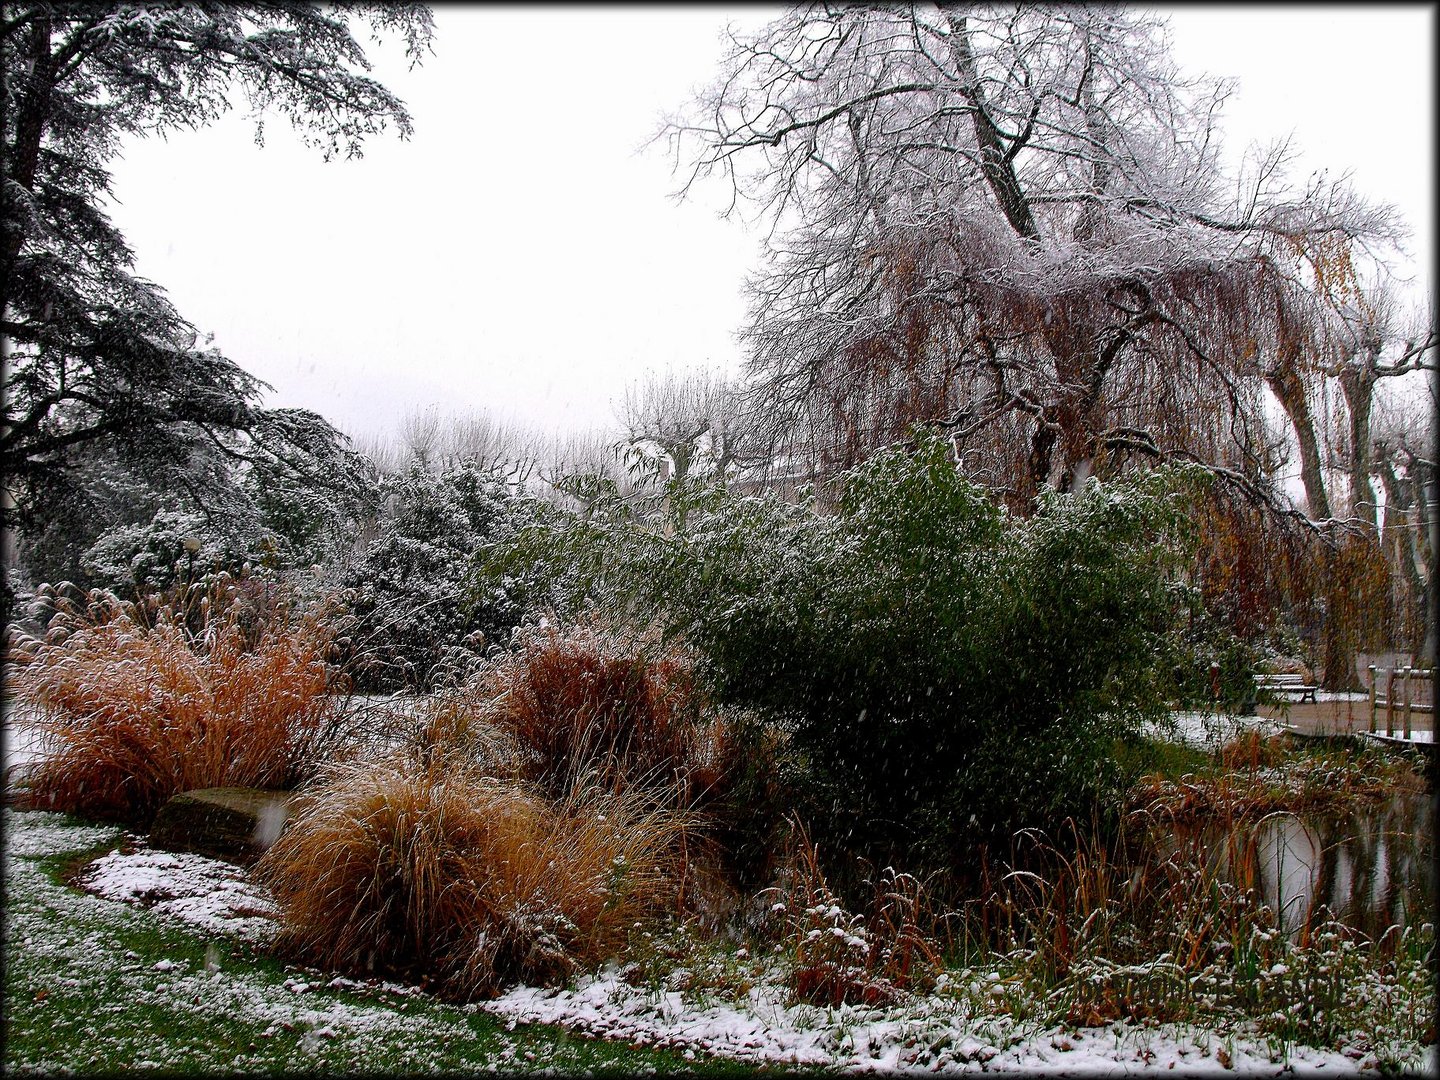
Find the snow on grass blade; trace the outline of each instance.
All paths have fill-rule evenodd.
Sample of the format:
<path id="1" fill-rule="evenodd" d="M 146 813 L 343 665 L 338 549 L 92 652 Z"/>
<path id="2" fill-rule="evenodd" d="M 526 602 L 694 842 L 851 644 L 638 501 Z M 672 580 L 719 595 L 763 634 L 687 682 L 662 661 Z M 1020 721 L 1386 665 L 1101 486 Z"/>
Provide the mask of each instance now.
<path id="1" fill-rule="evenodd" d="M 951 972 L 932 996 L 906 996 L 884 1006 L 794 1004 L 781 978 L 761 979 L 733 1001 L 631 983 L 613 966 L 559 991 L 521 987 L 482 1005 L 448 1006 L 417 990 L 376 981 L 340 979 L 281 966 L 214 921 L 216 911 L 241 907 L 225 866 L 167 862 L 144 850 L 106 855 L 82 877 L 89 887 L 134 901 L 120 904 L 68 888 L 54 879 L 64 861 L 116 845 L 119 831 L 76 824 L 56 814 L 7 812 L 7 1070 L 40 1072 L 181 1067 L 211 1071 L 585 1071 L 714 1071 L 787 1063 L 831 1070 L 1024 1071 L 1239 1070 L 1252 1073 L 1369 1071 L 1383 1063 L 1361 1034 L 1329 1051 L 1268 1038 L 1248 1022 L 1226 1021 L 1223 1031 L 1176 1023 L 1078 1028 L 1049 1024 L 1030 1011 L 998 1008 L 1006 987 L 998 972 Z M 145 906 L 147 887 L 181 896 L 173 875 L 192 873 L 191 900 L 208 880 L 222 902 Z M 1385 1065 L 1434 1070 L 1434 1047 L 1385 1047 Z M 258 910 L 264 894 L 243 894 Z"/>

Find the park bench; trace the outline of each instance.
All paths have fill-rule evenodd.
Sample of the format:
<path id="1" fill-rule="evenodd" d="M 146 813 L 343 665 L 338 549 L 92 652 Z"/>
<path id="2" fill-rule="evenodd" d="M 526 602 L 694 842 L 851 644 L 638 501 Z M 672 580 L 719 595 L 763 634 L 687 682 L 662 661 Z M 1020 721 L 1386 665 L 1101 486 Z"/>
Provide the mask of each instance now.
<path id="1" fill-rule="evenodd" d="M 1303 676 L 1296 674 L 1280 674 L 1256 673 L 1255 678 L 1256 690 L 1278 694 L 1298 694 L 1301 702 L 1308 700 L 1315 703 L 1318 686 L 1306 682 Z"/>

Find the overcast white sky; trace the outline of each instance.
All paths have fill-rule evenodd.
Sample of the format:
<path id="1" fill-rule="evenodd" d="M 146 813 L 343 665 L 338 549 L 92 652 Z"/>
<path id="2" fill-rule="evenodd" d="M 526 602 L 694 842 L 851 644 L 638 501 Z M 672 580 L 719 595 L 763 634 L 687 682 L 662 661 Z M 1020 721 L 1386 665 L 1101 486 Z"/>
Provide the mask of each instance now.
<path id="1" fill-rule="evenodd" d="M 165 287 L 180 310 L 236 362 L 275 387 L 268 404 L 311 407 L 351 434 L 391 432 L 404 412 L 434 404 L 449 412 L 486 411 L 552 432 L 612 424 L 612 403 L 648 368 L 740 365 L 734 334 L 744 318 L 743 277 L 757 259 L 756 243 L 738 224 L 719 221 L 712 206 L 670 200 L 676 182 L 662 148 L 638 152 L 663 112 L 675 109 L 716 71 L 723 25 L 765 22 L 764 8 L 501 8 L 440 5 L 432 56 L 409 72 L 398 41 L 372 50 L 377 76 L 408 103 L 416 127 L 413 139 L 375 138 L 361 160 L 328 162 L 301 148 L 280 118 L 267 124 L 267 146 L 257 149 L 246 118 L 234 113 L 205 131 L 133 142 L 115 168 L 115 220 L 136 249 L 139 272 Z M 1413 297 L 1429 296 L 1432 262 L 1434 7 L 1188 6 L 1170 12 L 1176 58 L 1184 70 L 1238 78 L 1223 126 L 1230 150 L 1292 134 L 1301 153 L 1297 179 L 1314 170 L 1348 171 L 1366 196 L 1399 205 L 1413 229 Z"/>

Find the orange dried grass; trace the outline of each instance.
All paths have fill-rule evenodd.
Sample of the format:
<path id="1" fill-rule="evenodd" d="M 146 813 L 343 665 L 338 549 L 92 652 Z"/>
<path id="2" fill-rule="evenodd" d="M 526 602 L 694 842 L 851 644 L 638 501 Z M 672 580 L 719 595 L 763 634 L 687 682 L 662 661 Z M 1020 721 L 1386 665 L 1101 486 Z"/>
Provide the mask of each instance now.
<path id="1" fill-rule="evenodd" d="M 1220 748 L 1221 763 L 1228 769 L 1236 770 L 1245 769 L 1252 773 L 1261 768 L 1267 768 L 1279 764 L 1285 756 L 1285 737 L 1281 735 L 1266 736 L 1257 731 L 1243 732 Z"/>
<path id="2" fill-rule="evenodd" d="M 96 591 L 85 606 L 62 602 L 43 640 L 11 635 L 8 687 L 18 701 L 32 707 L 45 754 L 26 777 L 27 801 L 34 806 L 145 825 L 171 796 L 182 791 L 213 786 L 293 787 L 339 735 L 343 706 L 331 692 L 335 674 L 326 662 L 333 636 L 318 616 L 256 630 L 243 626 L 234 609 L 218 614 L 208 603 L 198 633 L 187 628 L 180 609 L 165 607 L 154 613 Z"/>
<path id="3" fill-rule="evenodd" d="M 690 662 L 679 649 L 626 638 L 589 626 L 565 629 L 544 628 L 530 632 L 511 653 L 499 659 L 481 674 L 477 691 L 491 703 L 485 709 L 486 720 L 514 737 L 525 753 L 525 775 L 556 794 L 579 775 L 597 769 L 612 783 L 638 780 L 679 786 L 696 799 L 721 787 L 733 768 L 735 752 L 722 719 L 706 714 Z"/>
<path id="4" fill-rule="evenodd" d="M 580 784 L 555 803 L 491 762 L 439 754 L 424 761 L 402 752 L 383 760 L 339 766 L 299 800 L 290 826 L 259 863 L 257 872 L 273 891 L 281 908 L 281 950 L 328 969 L 417 979 L 459 999 L 491 995 L 511 981 L 550 985 L 617 953 L 634 923 L 675 904 L 681 872 L 677 861 L 688 819 L 635 787 L 615 793 Z"/>

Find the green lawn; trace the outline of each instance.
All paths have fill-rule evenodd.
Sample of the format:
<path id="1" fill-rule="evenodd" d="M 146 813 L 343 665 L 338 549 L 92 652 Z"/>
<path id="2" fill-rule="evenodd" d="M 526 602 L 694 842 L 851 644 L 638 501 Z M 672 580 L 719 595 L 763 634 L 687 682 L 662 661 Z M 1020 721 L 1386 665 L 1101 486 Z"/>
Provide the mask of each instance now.
<path id="1" fill-rule="evenodd" d="M 686 1058 L 682 1052 L 588 1039 L 549 1025 L 513 1025 L 472 1007 L 453 1005 L 397 987 L 330 988 L 327 976 L 286 967 L 257 949 L 233 939 L 218 939 L 141 907 L 101 900 L 65 885 L 66 871 L 116 846 L 121 831 L 51 815 L 16 815 L 6 812 L 4 1072 L 9 1073 L 152 1071 L 170 1073 L 287 1073 L 546 1072 L 601 1075 L 667 1074 L 752 1075 L 757 1067 L 719 1059 Z"/>

